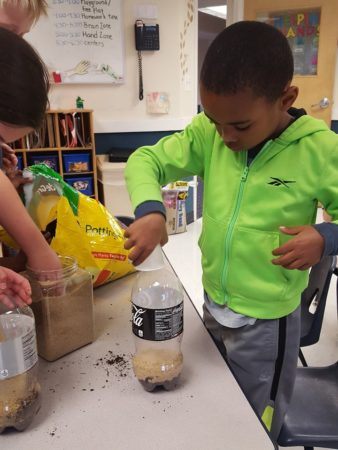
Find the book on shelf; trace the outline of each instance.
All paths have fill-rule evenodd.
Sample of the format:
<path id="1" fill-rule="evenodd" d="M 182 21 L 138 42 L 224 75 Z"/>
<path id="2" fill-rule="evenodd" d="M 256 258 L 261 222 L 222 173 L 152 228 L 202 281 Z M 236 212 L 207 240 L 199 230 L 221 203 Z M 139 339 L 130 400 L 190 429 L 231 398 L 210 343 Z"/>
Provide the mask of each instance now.
<path id="1" fill-rule="evenodd" d="M 50 148 L 56 147 L 56 143 L 55 134 L 53 123 L 53 117 L 51 114 L 47 114 L 46 117 L 47 129 L 48 143 L 47 147 L 52 147 Z"/>

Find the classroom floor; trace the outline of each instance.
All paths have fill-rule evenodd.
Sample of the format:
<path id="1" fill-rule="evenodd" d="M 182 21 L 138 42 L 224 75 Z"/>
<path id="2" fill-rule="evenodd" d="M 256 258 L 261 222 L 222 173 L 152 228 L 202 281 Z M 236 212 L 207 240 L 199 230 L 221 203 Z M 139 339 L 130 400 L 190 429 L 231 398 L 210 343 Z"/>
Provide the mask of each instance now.
<path id="1" fill-rule="evenodd" d="M 187 226 L 187 232 L 180 234 L 169 236 L 169 242 L 163 248 L 164 252 L 170 260 L 185 289 L 192 300 L 197 311 L 202 317 L 203 292 L 201 280 L 200 253 L 197 243 L 201 230 L 201 219 Z M 304 355 L 309 365 L 314 366 L 324 366 L 338 361 L 338 329 L 337 312 L 336 285 L 337 279 L 333 275 L 329 291 L 321 336 L 319 342 L 315 345 L 303 348 Z M 318 208 L 317 222 L 321 222 L 322 211 Z M 296 450 L 300 450 L 304 447 L 291 447 Z"/>

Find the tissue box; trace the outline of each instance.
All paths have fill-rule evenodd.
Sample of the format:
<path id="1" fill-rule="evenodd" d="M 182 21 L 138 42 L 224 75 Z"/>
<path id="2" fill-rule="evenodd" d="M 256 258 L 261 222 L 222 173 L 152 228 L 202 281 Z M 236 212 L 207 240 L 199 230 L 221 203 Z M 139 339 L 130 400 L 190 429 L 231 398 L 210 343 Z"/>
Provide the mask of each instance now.
<path id="1" fill-rule="evenodd" d="M 181 233 L 186 231 L 186 199 L 188 195 L 188 191 L 189 187 L 188 182 L 182 181 L 177 181 L 166 186 L 162 188 L 162 196 L 164 205 L 166 209 L 166 216 L 167 218 L 166 223 L 167 231 L 168 235 Z"/>

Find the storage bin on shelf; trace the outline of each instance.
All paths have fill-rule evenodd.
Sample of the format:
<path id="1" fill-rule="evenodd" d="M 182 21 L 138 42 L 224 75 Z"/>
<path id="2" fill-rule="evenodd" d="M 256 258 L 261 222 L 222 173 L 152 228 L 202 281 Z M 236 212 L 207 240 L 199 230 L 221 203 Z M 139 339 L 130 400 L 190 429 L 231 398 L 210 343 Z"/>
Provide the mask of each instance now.
<path id="1" fill-rule="evenodd" d="M 88 196 L 92 196 L 94 193 L 93 181 L 93 177 L 91 176 L 86 177 L 82 176 L 65 176 L 64 179 L 67 183 L 78 191 Z"/>
<path id="2" fill-rule="evenodd" d="M 65 173 L 70 173 L 87 172 L 92 170 L 91 166 L 90 157 L 89 153 L 70 153 L 66 154 L 63 154 L 63 164 Z"/>
<path id="3" fill-rule="evenodd" d="M 51 168 L 56 171 L 59 171 L 58 157 L 57 155 L 49 154 L 43 153 L 45 154 L 39 154 L 33 153 L 35 154 L 31 154 L 27 155 L 27 159 L 28 165 L 45 164 Z"/>

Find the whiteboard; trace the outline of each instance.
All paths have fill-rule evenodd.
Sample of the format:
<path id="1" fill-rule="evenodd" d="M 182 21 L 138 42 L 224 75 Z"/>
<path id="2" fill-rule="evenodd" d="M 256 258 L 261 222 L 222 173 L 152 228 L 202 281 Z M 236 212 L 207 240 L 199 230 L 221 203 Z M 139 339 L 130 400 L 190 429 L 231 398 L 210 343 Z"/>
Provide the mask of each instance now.
<path id="1" fill-rule="evenodd" d="M 121 6 L 121 0 L 48 0 L 48 17 L 42 17 L 26 38 L 37 50 L 46 64 L 50 73 L 51 81 L 57 83 L 122 83 L 124 79 L 124 72 Z"/>

